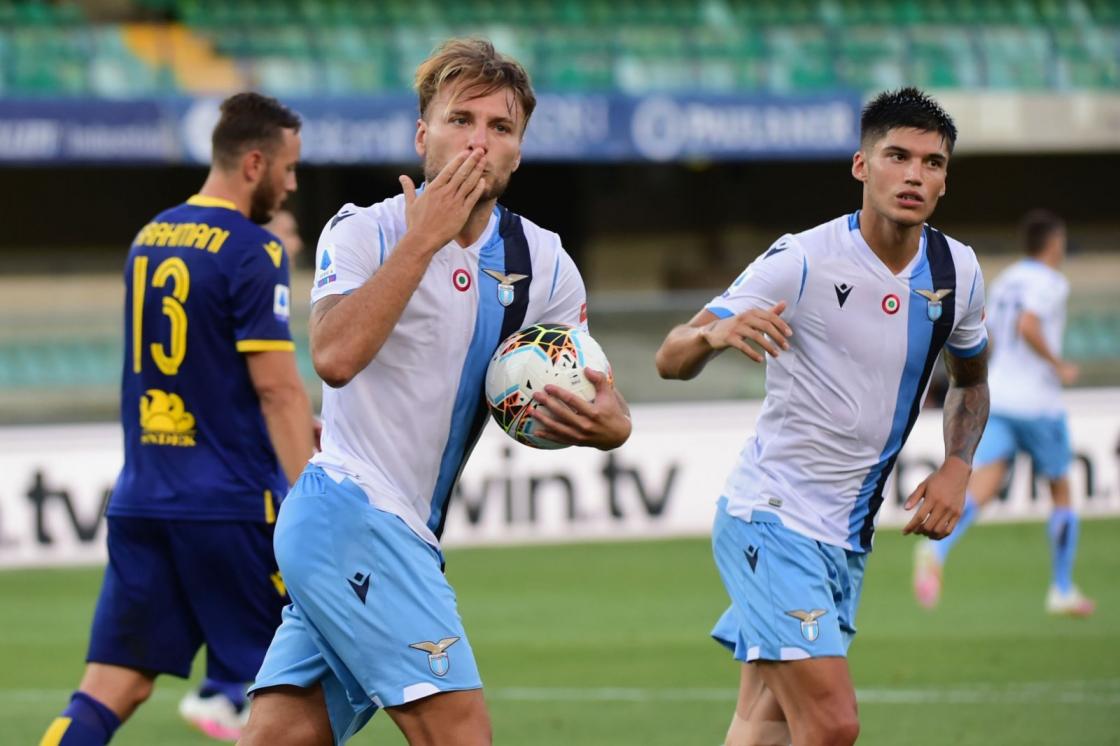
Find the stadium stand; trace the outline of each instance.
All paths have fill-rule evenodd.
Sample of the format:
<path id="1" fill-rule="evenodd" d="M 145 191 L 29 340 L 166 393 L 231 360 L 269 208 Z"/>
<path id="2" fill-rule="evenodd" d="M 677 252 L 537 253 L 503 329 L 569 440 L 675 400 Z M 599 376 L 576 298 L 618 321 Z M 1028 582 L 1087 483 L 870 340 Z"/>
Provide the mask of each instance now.
<path id="1" fill-rule="evenodd" d="M 349 0 L 139 0 L 133 21 L 111 24 L 88 18 L 77 3 L 36 0 L 0 0 L 0 95 L 84 95 L 115 96 L 223 91 L 252 83 L 279 95 L 385 93 L 408 89 L 408 71 L 429 52 L 435 40 L 449 34 L 484 33 L 526 62 L 541 90 L 638 92 L 685 90 L 790 93 L 848 88 L 864 91 L 907 82 L 929 87 L 1010 90 L 1110 89 L 1120 85 L 1120 4 L 1112 0 L 941 0 L 937 2 L 825 0 L 606 1 L 602 0 L 471 0 L 447 4 L 429 0 L 388 0 L 374 4 Z"/>

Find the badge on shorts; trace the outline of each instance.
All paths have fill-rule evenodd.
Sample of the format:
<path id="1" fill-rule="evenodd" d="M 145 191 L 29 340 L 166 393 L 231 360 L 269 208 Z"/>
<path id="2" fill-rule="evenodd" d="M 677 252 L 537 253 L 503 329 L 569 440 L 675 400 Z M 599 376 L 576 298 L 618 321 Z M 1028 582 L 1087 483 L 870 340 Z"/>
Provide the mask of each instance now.
<path id="1" fill-rule="evenodd" d="M 817 640 L 819 636 L 819 626 L 817 619 L 828 613 L 827 610 L 819 609 L 808 612 L 801 610 L 786 611 L 786 614 L 801 621 L 801 631 L 803 638 L 809 642 L 813 642 Z"/>
<path id="2" fill-rule="evenodd" d="M 437 643 L 427 641 L 410 644 L 409 647 L 423 651 L 428 653 L 428 662 L 431 670 L 437 677 L 443 677 L 448 673 L 450 665 L 446 649 L 459 641 L 460 637 L 451 637 L 442 639 Z"/>
<path id="3" fill-rule="evenodd" d="M 483 269 L 485 273 L 498 281 L 497 295 L 499 303 L 504 307 L 508 307 L 514 300 L 514 284 L 524 279 L 528 278 L 528 275 L 513 273 L 507 275 L 492 269 Z"/>
<path id="4" fill-rule="evenodd" d="M 913 291 L 927 299 L 927 316 L 930 321 L 936 322 L 941 316 L 943 310 L 941 300 L 951 293 L 952 289 L 944 289 L 935 291 L 920 289 L 916 289 Z"/>

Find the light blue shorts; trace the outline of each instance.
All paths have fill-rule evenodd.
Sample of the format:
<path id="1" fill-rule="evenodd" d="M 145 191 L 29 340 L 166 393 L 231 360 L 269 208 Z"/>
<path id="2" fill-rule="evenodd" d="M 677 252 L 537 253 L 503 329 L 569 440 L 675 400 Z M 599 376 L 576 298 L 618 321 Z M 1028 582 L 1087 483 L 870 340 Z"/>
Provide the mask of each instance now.
<path id="1" fill-rule="evenodd" d="M 349 479 L 337 484 L 317 466 L 309 465 L 283 502 L 276 526 L 274 544 L 277 560 L 292 602 L 286 609 L 251 691 L 282 685 L 309 687 L 322 683 L 336 743 L 344 743 L 370 719 L 379 707 L 393 707 L 441 692 L 482 688 L 482 682 L 457 609 L 455 594 L 442 573 L 440 552 L 417 536 L 399 517 L 372 507 L 361 489 Z"/>
<path id="2" fill-rule="evenodd" d="M 1058 479 L 1067 475 L 1072 459 L 1072 452 L 1066 416 L 1061 415 L 1050 417 L 1022 418 L 991 414 L 974 457 L 974 469 L 999 461 L 1011 461 L 1019 450 L 1029 454 L 1034 464 L 1034 472 L 1048 479 Z"/>
<path id="3" fill-rule="evenodd" d="M 807 538 L 785 527 L 776 514 L 755 510 L 751 522 L 727 514 L 725 497 L 720 499 L 713 529 L 713 554 L 731 603 L 711 632 L 714 639 L 732 651 L 736 660 L 747 662 L 758 660 L 782 661 L 831 656 L 844 656 L 856 632 L 855 623 L 867 555 Z"/>

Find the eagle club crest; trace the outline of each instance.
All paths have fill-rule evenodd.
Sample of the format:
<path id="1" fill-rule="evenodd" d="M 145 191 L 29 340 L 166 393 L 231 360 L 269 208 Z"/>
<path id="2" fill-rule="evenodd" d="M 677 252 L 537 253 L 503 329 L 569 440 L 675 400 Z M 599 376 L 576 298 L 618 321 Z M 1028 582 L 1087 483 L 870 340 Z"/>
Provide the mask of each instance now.
<path id="1" fill-rule="evenodd" d="M 497 296 L 499 302 L 503 307 L 507 307 L 514 301 L 514 284 L 528 277 L 528 275 L 513 273 L 506 275 L 496 270 L 490 269 L 482 270 L 488 275 L 498 281 Z"/>
<path id="2" fill-rule="evenodd" d="M 450 665 L 446 650 L 454 644 L 459 641 L 460 637 L 448 637 L 436 642 L 425 641 L 410 644 L 409 647 L 428 653 L 428 663 L 431 670 L 436 676 L 441 677 L 445 676 L 449 670 Z"/>
<path id="3" fill-rule="evenodd" d="M 952 292 L 951 288 L 934 291 L 921 289 L 914 289 L 916 293 L 927 299 L 927 316 L 930 321 L 937 321 L 941 316 L 943 310 L 941 300 Z"/>
<path id="4" fill-rule="evenodd" d="M 809 612 L 801 610 L 795 610 L 784 612 L 788 615 L 801 621 L 801 631 L 803 638 L 809 642 L 814 642 L 819 636 L 819 625 L 817 620 L 821 617 L 827 614 L 827 610 L 821 609 L 815 609 Z"/>

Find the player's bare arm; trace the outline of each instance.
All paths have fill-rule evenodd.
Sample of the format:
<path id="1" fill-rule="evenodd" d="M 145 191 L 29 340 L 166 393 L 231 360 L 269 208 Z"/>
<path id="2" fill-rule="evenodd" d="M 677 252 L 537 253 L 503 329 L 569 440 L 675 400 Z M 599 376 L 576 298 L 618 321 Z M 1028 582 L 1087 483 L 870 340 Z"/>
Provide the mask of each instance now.
<path id="1" fill-rule="evenodd" d="M 915 489 L 905 504 L 907 511 L 921 505 L 904 529 L 903 534 L 918 533 L 938 540 L 952 533 L 963 509 L 966 489 L 971 472 L 972 459 L 988 419 L 989 407 L 989 391 L 987 381 L 988 349 L 972 357 L 961 358 L 948 353 L 945 358 L 951 382 L 944 406 L 944 437 L 946 458 L 942 466 Z"/>
<path id="2" fill-rule="evenodd" d="M 310 402 L 297 369 L 295 354 L 289 351 L 263 351 L 247 354 L 246 361 L 251 381 L 260 401 L 262 414 L 273 446 L 289 484 L 294 484 L 313 454 L 315 425 L 312 417 Z"/>
<path id="3" fill-rule="evenodd" d="M 786 308 L 786 301 L 780 301 L 769 309 L 749 309 L 735 316 L 721 319 L 707 309 L 701 310 L 689 323 L 672 328 L 656 354 L 657 369 L 662 378 L 669 379 L 689 380 L 697 376 L 708 362 L 729 347 L 738 350 L 754 362 L 763 363 L 765 353 L 777 358 L 781 351 L 789 349 L 788 339 L 794 332 L 779 316 Z"/>
<path id="4" fill-rule="evenodd" d="M 596 390 L 596 395 L 592 402 L 585 401 L 581 396 L 553 385 L 546 386 L 544 390 L 534 393 L 534 399 L 539 403 L 532 416 L 539 424 L 534 434 L 546 439 L 571 445 L 595 447 L 601 450 L 609 450 L 620 446 L 628 439 L 632 429 L 628 405 L 622 395 L 602 372 L 587 368 L 583 371 Z"/>
<path id="5" fill-rule="evenodd" d="M 373 360 L 394 328 L 435 254 L 460 232 L 486 187 L 482 174 L 486 164 L 485 152 L 478 150 L 463 150 L 444 167 L 418 197 L 412 180 L 405 175 L 400 178 L 405 197 L 408 229 L 386 261 L 364 285 L 349 295 L 324 298 L 313 306 L 309 330 L 312 358 L 316 371 L 327 384 L 336 388 L 346 384 Z"/>
<path id="6" fill-rule="evenodd" d="M 1080 372 L 1078 366 L 1067 362 L 1053 353 L 1045 338 L 1041 319 L 1035 314 L 1025 310 L 1019 316 L 1017 330 L 1022 339 L 1027 342 L 1030 348 L 1053 367 L 1063 385 L 1071 385 L 1076 382 Z"/>

